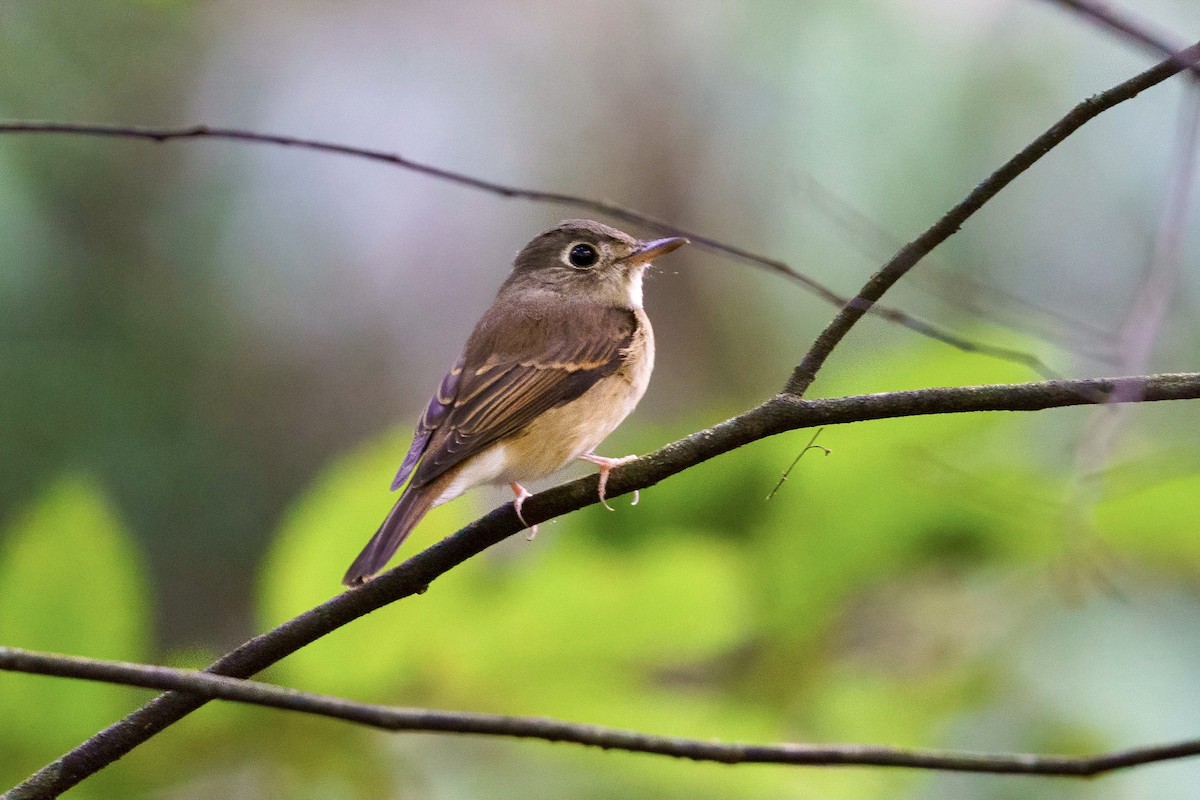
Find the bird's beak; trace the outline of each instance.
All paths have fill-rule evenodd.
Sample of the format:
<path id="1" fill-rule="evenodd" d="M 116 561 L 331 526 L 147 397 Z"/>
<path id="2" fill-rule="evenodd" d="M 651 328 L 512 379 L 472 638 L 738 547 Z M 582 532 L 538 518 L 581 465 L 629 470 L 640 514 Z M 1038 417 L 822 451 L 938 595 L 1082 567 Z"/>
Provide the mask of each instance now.
<path id="1" fill-rule="evenodd" d="M 681 237 L 668 237 L 641 243 L 639 247 L 622 261 L 632 264 L 647 264 L 657 257 L 673 251 L 688 243 L 688 239 Z"/>

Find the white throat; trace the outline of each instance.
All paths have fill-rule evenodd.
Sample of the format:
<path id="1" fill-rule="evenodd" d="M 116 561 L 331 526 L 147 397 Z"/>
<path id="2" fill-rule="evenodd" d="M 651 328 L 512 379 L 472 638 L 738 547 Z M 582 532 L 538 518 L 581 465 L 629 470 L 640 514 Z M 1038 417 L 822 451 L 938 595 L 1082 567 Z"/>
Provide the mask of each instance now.
<path id="1" fill-rule="evenodd" d="M 639 309 L 643 308 L 643 280 L 645 269 L 640 267 L 631 275 L 631 279 L 628 284 L 629 290 L 628 300 L 632 308 Z"/>

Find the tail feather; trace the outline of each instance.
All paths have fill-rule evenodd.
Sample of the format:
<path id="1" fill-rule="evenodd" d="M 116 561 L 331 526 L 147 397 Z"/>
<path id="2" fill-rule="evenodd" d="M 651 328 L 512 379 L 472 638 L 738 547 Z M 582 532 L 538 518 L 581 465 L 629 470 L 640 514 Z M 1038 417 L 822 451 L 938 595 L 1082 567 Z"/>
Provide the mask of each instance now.
<path id="1" fill-rule="evenodd" d="M 375 534 L 351 565 L 343 579 L 343 585 L 352 586 L 364 583 L 385 566 L 413 529 L 429 510 L 441 490 L 440 480 L 417 488 L 409 487 L 400 497 Z"/>

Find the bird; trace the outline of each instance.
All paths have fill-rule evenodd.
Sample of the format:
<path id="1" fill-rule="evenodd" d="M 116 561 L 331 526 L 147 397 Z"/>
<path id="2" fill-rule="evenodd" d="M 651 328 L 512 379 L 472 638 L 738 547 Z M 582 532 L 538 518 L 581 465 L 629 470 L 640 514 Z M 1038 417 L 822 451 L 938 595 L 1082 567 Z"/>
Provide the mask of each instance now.
<path id="1" fill-rule="evenodd" d="M 522 504 L 530 494 L 521 484 L 546 478 L 578 458 L 599 466 L 598 494 L 603 504 L 609 471 L 637 457 L 612 458 L 596 455 L 595 448 L 632 412 L 648 386 L 654 362 L 654 335 L 643 305 L 643 275 L 651 261 L 688 243 L 684 237 L 669 237 L 643 241 L 602 223 L 581 219 L 567 220 L 533 238 L 517 255 L 506 280 L 468 338 L 462 352 L 429 401 L 415 429 L 412 442 L 390 488 L 405 490 L 343 578 L 345 586 L 360 586 L 382 569 L 429 510 L 477 486 L 508 484 L 514 495 L 513 506 L 523 524 Z"/>

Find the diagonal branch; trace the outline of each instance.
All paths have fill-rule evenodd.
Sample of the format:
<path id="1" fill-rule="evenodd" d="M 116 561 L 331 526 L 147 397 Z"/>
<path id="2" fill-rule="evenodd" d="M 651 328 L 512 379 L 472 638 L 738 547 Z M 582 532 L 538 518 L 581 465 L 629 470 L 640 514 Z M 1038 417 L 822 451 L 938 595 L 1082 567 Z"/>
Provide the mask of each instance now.
<path id="1" fill-rule="evenodd" d="M 176 140 L 205 139 L 280 146 L 362 158 L 504 197 L 554 204 L 606 216 L 665 234 L 686 237 L 693 244 L 741 262 L 776 273 L 796 283 L 829 304 L 840 307 L 849 302 L 847 298 L 784 262 L 679 226 L 613 202 L 565 193 L 537 190 L 495 182 L 420 162 L 386 151 L 298 137 L 200 125 L 176 128 L 27 121 L 0 122 L 0 134 L 60 134 L 147 140 L 160 143 Z M 1031 353 L 973 341 L 897 308 L 876 305 L 871 312 L 890 322 L 902 326 L 966 352 L 978 353 L 1022 365 L 1049 379 L 1061 377 Z"/>
<path id="2" fill-rule="evenodd" d="M 1074 132 L 1101 113 L 1180 72 L 1184 68 L 1178 63 L 1180 56 L 1193 60 L 1200 58 L 1200 43 L 1155 67 L 1082 102 L 983 181 L 958 204 L 912 242 L 906 245 L 868 281 L 856 297 L 846 304 L 819 336 L 794 371 L 785 389 L 789 393 L 803 396 L 833 349 L 883 294 L 923 258 L 957 231 L 977 211 L 1006 186 Z"/>
<path id="3" fill-rule="evenodd" d="M 1113 394 L 1122 395 L 1130 384 L 1142 387 L 1142 402 L 1200 398 L 1200 372 L 1131 377 L 931 389 L 813 400 L 782 394 L 734 418 L 670 444 L 612 473 L 607 487 L 610 498 L 654 485 L 695 465 L 762 438 L 796 429 L 897 417 L 988 411 L 1032 411 L 1088 404 Z M 359 617 L 405 597 L 424 592 L 433 580 L 475 555 L 527 527 L 508 503 L 362 586 L 350 590 L 239 646 L 208 667 L 206 672 L 245 679 Z M 6 793 L 0 800 L 25 800 L 54 797 L 124 755 L 207 702 L 207 697 L 168 691 L 64 755 Z M 526 500 L 521 513 L 530 525 L 597 503 L 597 476 L 591 475 L 542 492 Z"/>
<path id="4" fill-rule="evenodd" d="M 1087 756 L 987 753 L 849 744 L 760 744 L 681 738 L 533 716 L 519 716 L 401 707 L 363 703 L 199 671 L 36 652 L 0 646 L 0 670 L 80 679 L 184 693 L 199 698 L 224 700 L 304 713 L 352 722 L 389 731 L 464 734 L 531 739 L 729 764 L 758 763 L 816 766 L 864 766 L 914 768 L 946 771 L 1051 776 L 1090 777 L 1119 769 L 1200 755 L 1200 739 L 1142 747 Z"/>

